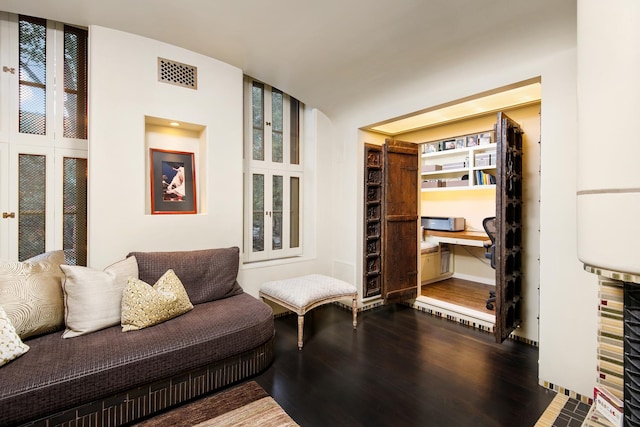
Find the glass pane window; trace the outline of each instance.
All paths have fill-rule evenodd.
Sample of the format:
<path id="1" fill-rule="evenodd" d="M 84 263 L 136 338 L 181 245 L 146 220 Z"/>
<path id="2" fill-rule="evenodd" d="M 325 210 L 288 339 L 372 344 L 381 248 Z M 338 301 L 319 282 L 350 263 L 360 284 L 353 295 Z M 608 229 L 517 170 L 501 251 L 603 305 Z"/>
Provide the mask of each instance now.
<path id="1" fill-rule="evenodd" d="M 283 96 L 282 92 L 273 90 L 271 98 L 272 98 L 272 161 L 278 163 L 283 163 Z"/>
<path id="2" fill-rule="evenodd" d="M 87 159 L 81 158 L 64 157 L 63 162 L 63 247 L 68 264 L 87 266 Z"/>
<path id="3" fill-rule="evenodd" d="M 87 139 L 87 125 L 86 121 L 87 115 L 87 40 L 88 38 L 87 31 L 73 27 L 64 26 L 64 98 L 63 135 L 67 138 Z"/>
<path id="4" fill-rule="evenodd" d="M 254 82 L 252 88 L 252 128 L 253 132 L 252 147 L 252 156 L 253 160 L 264 160 L 264 122 L 265 124 L 264 115 L 264 85 Z"/>
<path id="5" fill-rule="evenodd" d="M 41 19 L 21 16 L 19 22 L 19 132 L 24 133 L 42 135 L 46 135 L 46 73 L 47 69 L 46 56 L 46 21 Z"/>
<path id="6" fill-rule="evenodd" d="M 272 198 L 272 249 L 282 249 L 283 245 L 282 241 L 283 237 L 282 233 L 283 229 L 283 176 L 273 176 L 272 193 L 273 193 Z"/>
<path id="7" fill-rule="evenodd" d="M 252 238 L 253 242 L 252 249 L 253 252 L 260 252 L 264 250 L 265 228 L 264 189 L 264 175 L 260 174 L 253 174 L 253 205 Z"/>
<path id="8" fill-rule="evenodd" d="M 18 210 L 19 214 L 18 233 L 18 258 L 22 261 L 45 252 L 46 232 L 46 156 L 39 155 L 19 154 Z"/>
<path id="9" fill-rule="evenodd" d="M 291 176 L 290 181 L 290 247 L 295 248 L 300 247 L 300 178 Z"/>
<path id="10" fill-rule="evenodd" d="M 300 125 L 299 121 L 300 115 L 300 105 L 299 101 L 292 97 L 290 100 L 290 163 L 296 165 L 300 164 Z"/>

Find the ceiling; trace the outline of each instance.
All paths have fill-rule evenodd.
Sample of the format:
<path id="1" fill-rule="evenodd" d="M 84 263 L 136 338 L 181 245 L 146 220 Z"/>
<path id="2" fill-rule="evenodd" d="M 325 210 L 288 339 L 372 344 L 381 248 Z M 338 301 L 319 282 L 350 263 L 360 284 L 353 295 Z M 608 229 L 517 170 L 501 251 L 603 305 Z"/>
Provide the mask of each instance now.
<path id="1" fill-rule="evenodd" d="M 329 115 L 337 113 L 351 104 L 362 101 L 372 91 L 390 91 L 407 79 L 418 79 L 427 74 L 453 66 L 459 55 L 508 44 L 512 46 L 542 39 L 558 44 L 575 45 L 576 0 L 254 0 L 0 0 L 0 10 L 40 17 L 82 26 L 97 25 L 133 33 L 176 45 L 223 61 L 242 69 L 244 73 L 277 87 Z"/>

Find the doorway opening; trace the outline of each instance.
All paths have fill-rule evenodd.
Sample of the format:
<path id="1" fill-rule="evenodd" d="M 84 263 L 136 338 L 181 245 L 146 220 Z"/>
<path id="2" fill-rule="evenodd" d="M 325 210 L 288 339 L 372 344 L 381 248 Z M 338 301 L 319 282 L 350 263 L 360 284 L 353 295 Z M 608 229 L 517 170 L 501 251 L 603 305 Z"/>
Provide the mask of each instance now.
<path id="1" fill-rule="evenodd" d="M 436 152 L 433 156 L 439 159 L 430 164 L 421 163 L 419 207 L 420 216 L 452 218 L 461 217 L 465 219 L 465 232 L 483 232 L 482 219 L 496 215 L 496 189 L 490 181 L 480 186 L 475 185 L 485 178 L 476 171 L 485 170 L 476 165 L 481 154 L 491 162 L 490 145 L 480 147 L 480 141 L 493 131 L 496 120 L 496 111 L 503 111 L 523 128 L 525 184 L 522 197 L 527 201 L 522 215 L 525 219 L 521 239 L 525 253 L 522 261 L 524 270 L 521 286 L 524 303 L 521 314 L 530 329 L 531 341 L 537 341 L 539 265 L 539 200 L 541 83 L 539 78 L 493 91 L 488 95 L 504 94 L 516 88 L 521 95 L 524 87 L 533 88 L 534 95 L 528 98 L 501 99 L 500 104 L 481 111 L 477 109 L 466 113 L 457 108 L 461 105 L 470 106 L 474 97 L 447 104 L 441 109 L 456 111 L 458 116 L 442 116 L 441 120 L 428 123 L 415 120 L 419 116 L 437 116 L 438 108 L 362 128 L 366 132 L 372 132 L 373 138 L 383 136 L 418 144 L 423 159 Z M 451 244 L 445 239 L 438 241 L 437 255 L 429 255 L 420 250 L 418 295 L 414 304 L 417 308 L 489 329 L 495 326 L 495 312 L 486 308 L 489 291 L 495 288 L 496 274 L 485 255 L 486 250 L 482 244 L 469 246 L 455 241 Z M 417 247 L 430 239 L 422 230 L 416 238 Z M 472 168 L 468 174 L 462 173 L 473 155 Z M 489 144 L 495 142 L 495 136 L 489 135 Z"/>

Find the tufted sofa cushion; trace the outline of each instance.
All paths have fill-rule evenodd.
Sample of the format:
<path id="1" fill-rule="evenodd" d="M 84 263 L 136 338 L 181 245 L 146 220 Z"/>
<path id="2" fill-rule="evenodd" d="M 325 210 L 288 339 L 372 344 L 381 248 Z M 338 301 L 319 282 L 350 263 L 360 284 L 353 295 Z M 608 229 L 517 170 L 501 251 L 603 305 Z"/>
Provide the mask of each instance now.
<path id="1" fill-rule="evenodd" d="M 167 270 L 172 269 L 182 282 L 186 290 L 190 300 L 194 305 L 229 297 L 243 293 L 242 289 L 236 280 L 239 266 L 239 248 L 235 247 L 188 251 L 160 252 L 131 252 L 127 256 L 135 256 L 138 262 L 139 279 L 150 284 L 156 283 Z"/>

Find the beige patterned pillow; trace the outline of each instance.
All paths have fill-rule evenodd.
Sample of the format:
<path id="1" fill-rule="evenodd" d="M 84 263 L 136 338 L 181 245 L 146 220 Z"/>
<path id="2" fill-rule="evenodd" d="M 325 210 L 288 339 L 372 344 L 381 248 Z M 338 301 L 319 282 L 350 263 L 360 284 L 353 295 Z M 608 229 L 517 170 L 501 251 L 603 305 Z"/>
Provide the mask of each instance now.
<path id="1" fill-rule="evenodd" d="M 129 257 L 100 270 L 79 266 L 62 265 L 61 268 L 65 275 L 63 287 L 65 306 L 65 319 L 66 329 L 62 336 L 64 338 L 72 338 L 119 324 L 121 320 L 121 306 L 123 291 L 127 284 L 130 277 L 138 279 L 138 270 L 136 257 Z"/>
<path id="2" fill-rule="evenodd" d="M 155 325 L 190 311 L 193 307 L 183 285 L 172 269 L 170 269 L 152 286 L 138 279 L 130 278 L 123 292 L 122 303 L 121 323 L 123 332 L 140 329 Z"/>
<path id="3" fill-rule="evenodd" d="M 63 250 L 58 250 L 45 253 L 29 259 L 23 262 L 8 262 L 0 263 L 0 303 L 17 332 L 22 339 L 59 330 L 64 326 L 64 309 L 62 287 L 63 274 L 60 265 L 66 263 Z"/>
<path id="4" fill-rule="evenodd" d="M 15 329 L 9 320 L 5 311 L 0 306 L 0 366 L 2 366 L 25 353 L 29 350 L 29 346 L 23 343 L 17 334 Z"/>

